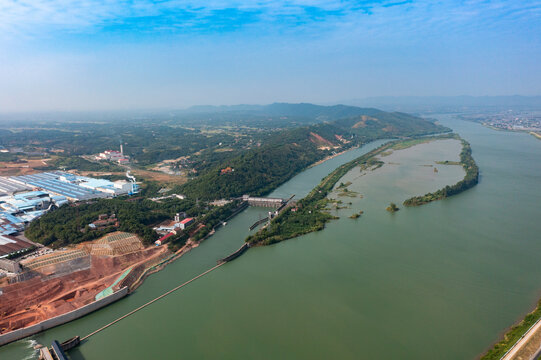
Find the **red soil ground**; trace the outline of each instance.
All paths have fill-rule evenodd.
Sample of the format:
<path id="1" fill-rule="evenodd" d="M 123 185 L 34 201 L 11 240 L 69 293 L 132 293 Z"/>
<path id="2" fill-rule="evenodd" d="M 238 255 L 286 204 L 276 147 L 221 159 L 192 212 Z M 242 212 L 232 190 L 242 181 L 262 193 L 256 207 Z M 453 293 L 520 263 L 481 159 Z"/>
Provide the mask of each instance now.
<path id="1" fill-rule="evenodd" d="M 0 333 L 5 333 L 20 328 L 35 324 L 47 319 L 70 311 L 92 302 L 98 293 L 114 283 L 117 277 L 121 275 L 128 267 L 145 263 L 157 258 L 167 252 L 167 247 L 149 247 L 149 248 L 123 255 L 111 257 L 105 256 L 91 256 L 91 269 L 78 271 L 70 274 L 52 279 L 44 280 L 40 277 L 36 277 L 30 280 L 9 285 L 2 288 L 3 293 L 0 297 Z"/>

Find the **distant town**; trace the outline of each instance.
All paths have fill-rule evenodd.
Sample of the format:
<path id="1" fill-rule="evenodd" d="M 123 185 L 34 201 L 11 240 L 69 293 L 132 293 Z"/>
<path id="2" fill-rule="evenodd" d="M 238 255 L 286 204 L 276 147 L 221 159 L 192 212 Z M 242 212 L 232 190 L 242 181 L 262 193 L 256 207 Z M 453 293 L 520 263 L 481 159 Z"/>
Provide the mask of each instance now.
<path id="1" fill-rule="evenodd" d="M 512 131 L 524 131 L 540 133 L 541 131 L 541 112 L 525 111 L 517 111 L 509 110 L 504 112 L 499 112 L 491 114 L 484 113 L 480 114 L 468 115 L 463 116 L 464 120 L 474 121 L 496 129 Z"/>

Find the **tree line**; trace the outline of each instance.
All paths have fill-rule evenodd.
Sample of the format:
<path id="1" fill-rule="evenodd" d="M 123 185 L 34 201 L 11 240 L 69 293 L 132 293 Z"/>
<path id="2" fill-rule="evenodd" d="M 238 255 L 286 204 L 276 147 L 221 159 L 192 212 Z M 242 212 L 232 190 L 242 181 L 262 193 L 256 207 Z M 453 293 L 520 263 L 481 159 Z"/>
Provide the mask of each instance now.
<path id="1" fill-rule="evenodd" d="M 479 169 L 475 161 L 472 156 L 472 152 L 470 144 L 463 139 L 461 139 L 462 145 L 462 150 L 460 154 L 460 163 L 465 171 L 467 173 L 462 180 L 453 185 L 449 186 L 449 185 L 437 191 L 420 196 L 416 196 L 405 200 L 403 204 L 406 206 L 419 206 L 436 200 L 440 200 L 460 193 L 471 188 L 477 184 L 479 180 Z"/>

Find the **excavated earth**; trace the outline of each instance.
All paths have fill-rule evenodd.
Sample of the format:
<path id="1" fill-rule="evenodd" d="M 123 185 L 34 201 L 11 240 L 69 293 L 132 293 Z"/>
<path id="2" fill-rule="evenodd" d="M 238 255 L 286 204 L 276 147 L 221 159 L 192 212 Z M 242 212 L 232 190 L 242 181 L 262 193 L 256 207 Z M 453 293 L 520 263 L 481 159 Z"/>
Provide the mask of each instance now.
<path id="1" fill-rule="evenodd" d="M 113 256 L 91 256 L 91 265 L 89 269 L 81 270 L 66 275 L 53 278 L 49 276 L 39 275 L 31 279 L 2 287 L 2 293 L 0 297 L 0 334 L 32 325 L 78 308 L 94 301 L 96 295 L 103 290 L 112 285 L 119 276 L 130 266 L 139 267 L 160 258 L 168 252 L 167 247 L 151 247 L 123 255 Z M 114 291 L 126 282 L 124 281 L 114 287 Z"/>

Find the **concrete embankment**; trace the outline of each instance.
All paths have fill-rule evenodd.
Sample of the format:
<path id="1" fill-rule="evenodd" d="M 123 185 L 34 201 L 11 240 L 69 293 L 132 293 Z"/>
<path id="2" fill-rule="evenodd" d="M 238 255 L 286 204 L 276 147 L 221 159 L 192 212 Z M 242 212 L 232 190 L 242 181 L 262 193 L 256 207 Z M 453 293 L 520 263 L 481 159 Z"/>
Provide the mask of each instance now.
<path id="1" fill-rule="evenodd" d="M 250 231 L 257 227 L 259 225 L 268 221 L 269 221 L 268 218 L 264 218 L 262 219 L 261 219 L 257 221 L 249 227 L 249 229 Z"/>
<path id="2" fill-rule="evenodd" d="M 237 258 L 243 254 L 250 246 L 248 243 L 245 243 L 236 251 L 230 255 L 218 261 L 219 264 L 226 263 L 224 262 L 229 262 Z"/>
<path id="3" fill-rule="evenodd" d="M 0 346 L 7 344 L 14 341 L 18 340 L 62 324 L 72 321 L 108 305 L 124 297 L 128 294 L 128 288 L 124 287 L 110 295 L 77 309 L 50 319 L 45 320 L 37 324 L 27 327 L 15 330 L 5 334 L 0 335 Z"/>

